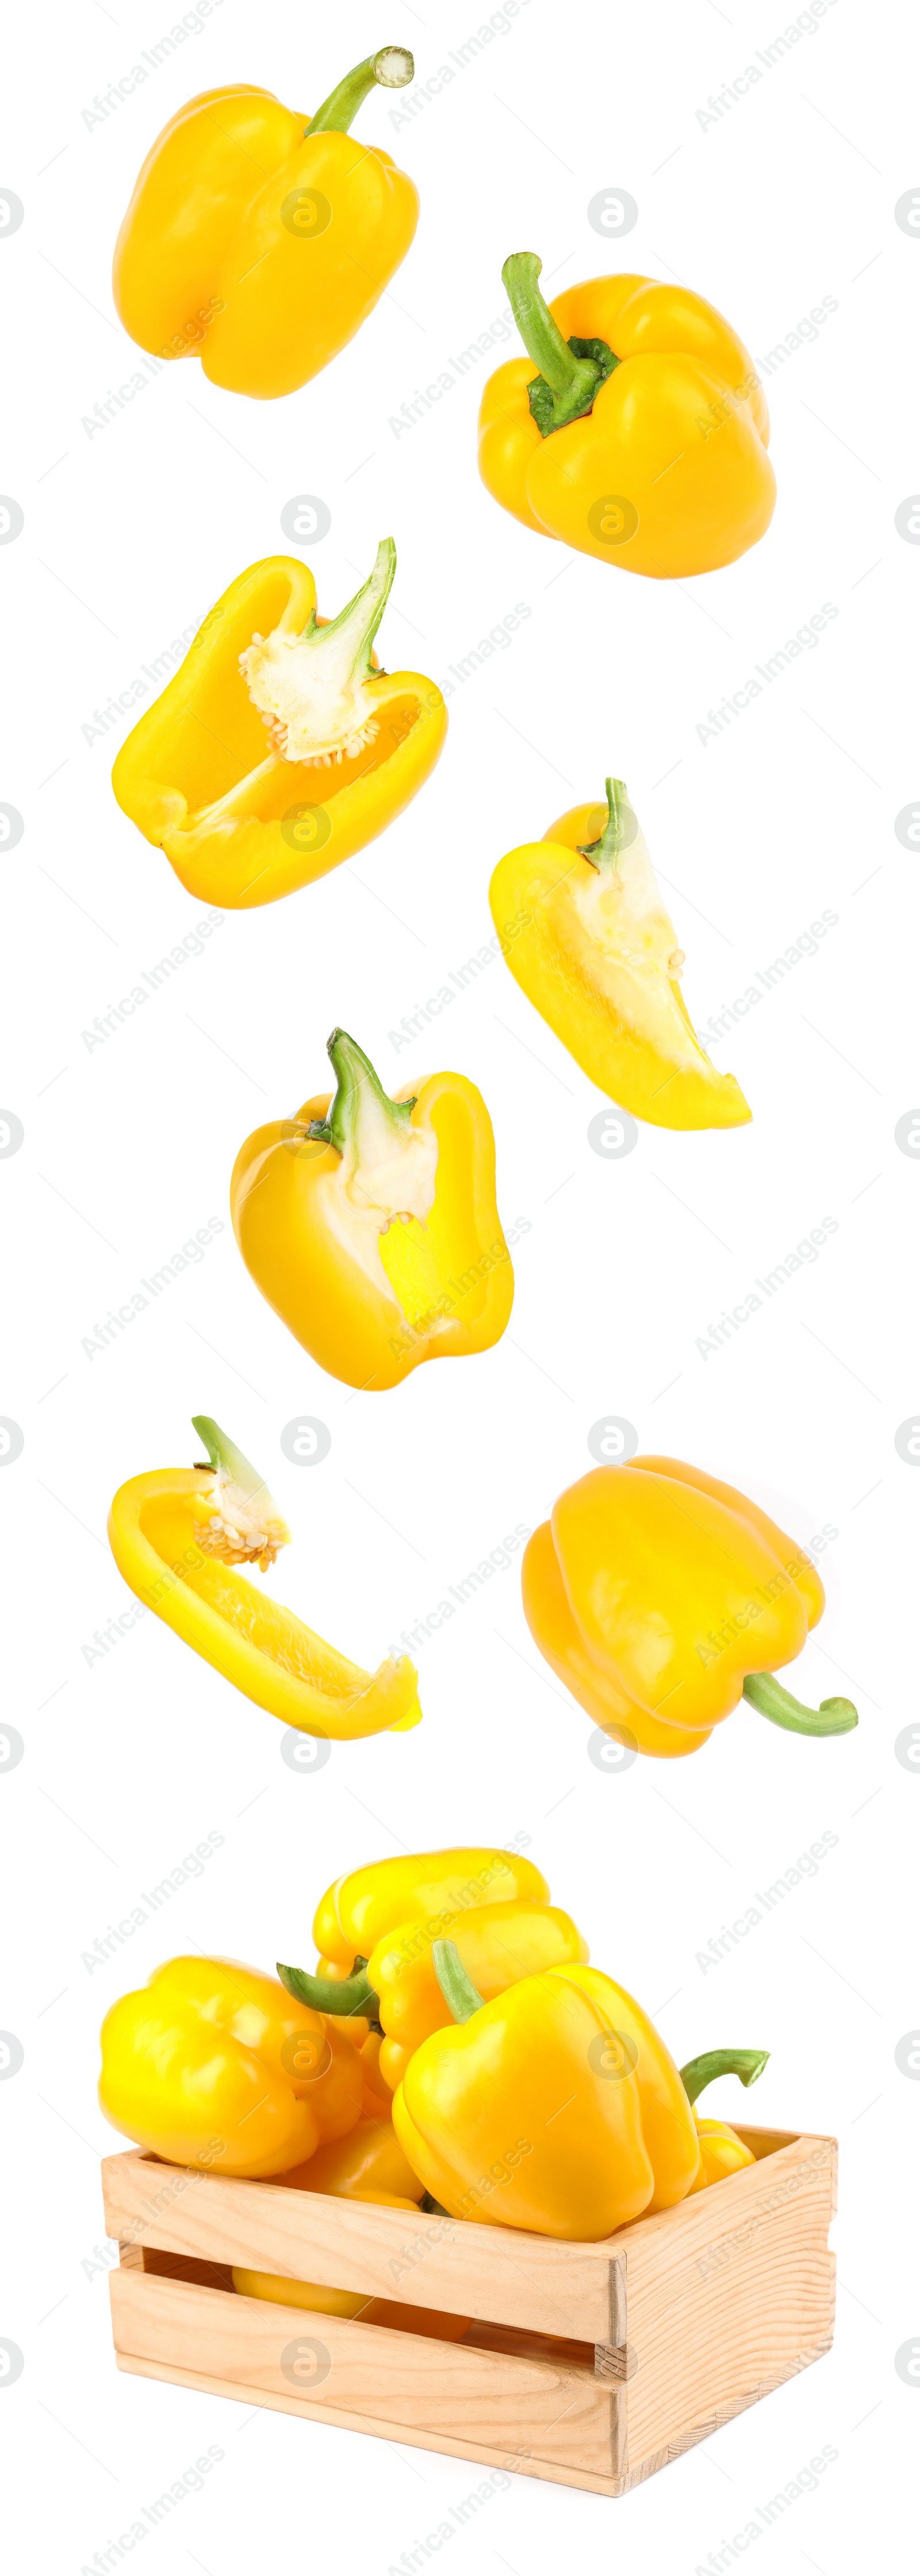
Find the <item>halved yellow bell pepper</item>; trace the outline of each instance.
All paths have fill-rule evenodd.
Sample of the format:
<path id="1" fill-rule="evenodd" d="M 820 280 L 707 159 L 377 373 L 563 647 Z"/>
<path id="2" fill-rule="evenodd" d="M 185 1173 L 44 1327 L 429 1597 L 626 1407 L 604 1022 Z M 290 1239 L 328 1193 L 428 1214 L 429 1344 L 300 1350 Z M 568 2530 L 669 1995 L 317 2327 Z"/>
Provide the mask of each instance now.
<path id="1" fill-rule="evenodd" d="M 266 400 L 304 385 L 350 340 L 373 309 L 411 244 L 420 211 L 417 192 L 386 151 L 352 142 L 347 129 L 371 88 L 398 89 L 415 77 L 412 54 L 387 45 L 347 74 L 310 121 L 258 87 L 234 82 L 191 99 L 172 116 L 146 158 L 119 233 L 114 258 L 113 295 L 122 325 L 138 344 L 163 360 L 200 352 L 204 374 L 225 389 Z"/>
<path id="2" fill-rule="evenodd" d="M 734 1076 L 716 1071 L 699 1043 L 683 999 L 680 980 L 685 958 L 658 888 L 647 846 L 622 781 L 606 780 L 607 810 L 585 804 L 571 809 L 552 823 L 541 841 L 514 848 L 497 865 L 489 887 L 489 901 L 505 959 L 518 984 L 591 1080 L 619 1105 L 651 1123 L 676 1129 L 735 1126 L 752 1116 Z"/>
<path id="3" fill-rule="evenodd" d="M 661 2038 L 636 2001 L 599 1970 L 573 1963 L 529 1976 L 484 2004 L 450 1941 L 438 1941 L 433 1958 L 456 2026 L 436 2030 L 414 2053 L 393 2104 L 394 2128 L 414 2169 L 449 2216 L 594 2242 L 648 2210 L 670 2207 L 687 2194 L 699 2168 L 700 2152 L 689 2099 Z"/>
<path id="4" fill-rule="evenodd" d="M 825 1593 L 811 1559 L 743 1494 L 681 1461 L 641 1455 L 623 1466 L 595 1468 L 565 1491 L 526 1545 L 522 1565 L 522 1603 L 533 1638 L 554 1671 L 598 1726 L 650 1755 L 682 1755 L 700 1748 L 716 1725 L 745 1698 L 773 1723 L 799 1733 L 825 1736 L 849 1731 L 859 1723 L 855 1707 L 842 1697 L 823 1701 L 816 1712 L 801 1705 L 775 1677 L 775 1668 L 794 1660 L 824 1609 Z"/>
<path id="5" fill-rule="evenodd" d="M 344 1030 L 336 1029 L 327 1044 L 338 1090 L 306 1101 L 293 1118 L 277 1120 L 254 1131 L 238 1154 L 231 1179 L 231 1212 L 237 1243 L 256 1286 L 304 1348 L 328 1373 L 363 1391 L 390 1390 L 425 1360 L 475 1354 L 493 1345 L 505 1330 L 513 1299 L 513 1273 L 496 1206 L 494 1137 L 488 1112 L 478 1089 L 459 1073 L 436 1074 L 390 1098 L 363 1052 Z"/>
<path id="6" fill-rule="evenodd" d="M 325 2014 L 370 2014 L 379 2024 L 379 2036 L 371 2035 L 360 2054 L 373 2047 L 381 2074 L 387 2082 L 398 2061 L 386 2049 L 398 2048 L 404 2059 L 433 2031 L 450 2023 L 451 2014 L 436 1972 L 432 1951 L 437 1938 L 450 1935 L 463 1967 L 486 2001 L 509 1985 L 551 1966 L 588 1961 L 588 1947 L 572 1918 L 561 1909 L 527 1895 L 440 1912 L 434 1919 L 416 1915 L 387 1932 L 373 1947 L 364 1969 L 352 1974 L 344 1988 L 340 1979 L 279 1965 L 278 1973 L 289 1992 Z M 404 2069 L 394 2072 L 393 2091 Z"/>
<path id="7" fill-rule="evenodd" d="M 411 1728 L 420 1721 L 416 1670 L 407 1657 L 388 1658 L 373 1676 L 341 1655 L 283 1605 L 257 1591 L 235 1568 L 252 1563 L 267 1571 L 291 1535 L 264 1482 L 209 1416 L 192 1418 L 208 1454 L 209 1466 L 146 1472 L 120 1487 L 113 1500 L 108 1523 L 109 1543 L 122 1575 L 140 1600 L 250 1699 L 287 1725 L 319 1738 L 349 1739 Z"/>
<path id="8" fill-rule="evenodd" d="M 700 2146 L 700 2168 L 689 2190 L 695 2194 L 756 2161 L 752 2151 L 725 2120 L 700 2118 L 694 2107 L 694 2119 Z M 746 2087 L 758 2079 L 768 2061 L 769 2052 L 746 2050 L 722 2050 L 708 2053 L 692 2061 L 681 2070 L 681 2081 L 693 2106 L 704 2087 L 724 2074 L 736 2074 Z"/>
<path id="9" fill-rule="evenodd" d="M 182 884 L 197 898 L 231 910 L 270 903 L 316 880 L 377 837 L 402 812 L 431 773 L 443 746 L 448 718 L 440 689 L 418 672 L 380 672 L 372 647 L 396 570 L 395 544 L 382 540 L 370 579 L 333 621 L 317 619 L 315 582 L 309 567 L 287 555 L 255 563 L 234 580 L 205 620 L 179 669 L 124 742 L 111 772 L 115 800 L 151 844 L 163 848 Z"/>
<path id="10" fill-rule="evenodd" d="M 776 484 L 767 452 L 770 416 L 751 357 L 733 329 L 709 303 L 680 284 L 663 284 L 634 274 L 600 277 L 568 289 L 547 307 L 537 285 L 542 263 L 527 251 L 507 259 L 501 274 L 528 357 L 506 362 L 485 384 L 479 423 L 479 471 L 490 493 L 525 525 L 619 568 L 660 578 L 679 579 L 730 564 L 764 535 L 774 511 Z"/>
<path id="11" fill-rule="evenodd" d="M 173 1958 L 153 1973 L 146 1987 L 122 1996 L 102 2022 L 99 2100 L 114 2127 L 166 2161 L 239 2177 L 277 2177 L 314 2153 L 324 2140 L 343 2142 L 360 2120 L 361 2088 L 354 2051 L 323 2018 L 292 2002 L 278 1981 L 234 1962 L 196 1957 Z"/>
<path id="12" fill-rule="evenodd" d="M 406 1919 L 453 1921 L 470 1907 L 525 1898 L 547 1903 L 551 1890 L 535 1864 L 516 1852 L 495 1847 L 450 1847 L 422 1853 L 402 1855 L 362 1866 L 334 1880 L 320 1900 L 313 1922 L 313 1938 L 324 1968 L 331 1960 L 353 1974 L 356 1958 L 362 1970 L 378 1942 Z"/>

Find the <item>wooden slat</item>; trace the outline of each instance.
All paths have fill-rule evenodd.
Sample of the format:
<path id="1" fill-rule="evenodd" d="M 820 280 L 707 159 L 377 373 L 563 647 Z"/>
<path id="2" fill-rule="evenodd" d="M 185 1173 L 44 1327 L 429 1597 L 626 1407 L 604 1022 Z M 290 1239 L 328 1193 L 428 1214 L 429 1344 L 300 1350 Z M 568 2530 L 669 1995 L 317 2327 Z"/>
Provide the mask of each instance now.
<path id="1" fill-rule="evenodd" d="M 270 2403 L 295 2399 L 295 2411 L 349 2419 L 363 2430 L 387 2430 L 392 2437 L 413 2441 L 424 2433 L 439 2448 L 446 2438 L 465 2454 L 488 2452 L 506 2465 L 530 2460 L 552 2471 L 560 2467 L 614 2485 L 617 2394 L 583 2367 L 439 2342 L 204 2288 L 127 2268 L 109 2275 L 116 2349 L 121 2357 L 160 2366 L 171 2378 L 190 2373 Z M 320 2346 L 324 2377 L 299 2385 L 295 2366 L 298 2349 Z"/>
<path id="2" fill-rule="evenodd" d="M 240 2387 L 228 2381 L 116 2352 L 116 2366 L 123 2372 L 189 2388 L 194 2391 L 311 2420 L 320 2420 L 337 2428 L 459 2458 L 514 2475 L 532 2477 L 614 2498 L 625 2491 L 626 2481 L 620 2474 L 611 2479 L 534 2459 L 525 2452 L 516 2456 L 443 2433 L 432 2435 L 416 2428 L 408 2435 L 405 2428 L 382 2419 L 375 2422 L 329 2407 Z"/>
<path id="3" fill-rule="evenodd" d="M 622 2343 L 622 2277 L 616 2271 L 624 2235 L 596 2244 L 569 2244 L 525 2232 L 402 2212 L 265 2183 L 239 2181 L 169 2168 L 133 2149 L 102 2162 L 107 2233 L 129 2244 L 154 2245 L 166 2251 L 364 2292 L 411 2305 L 424 2305 L 591 2343 Z"/>
<path id="4" fill-rule="evenodd" d="M 831 2139 L 802 2136 L 676 2208 L 634 2223 L 625 2238 L 630 2340 L 638 2364 L 628 2386 L 627 2472 L 632 2483 L 827 2351 L 832 2340 L 834 2260 L 826 2248 L 835 2185 L 836 2145 Z"/>

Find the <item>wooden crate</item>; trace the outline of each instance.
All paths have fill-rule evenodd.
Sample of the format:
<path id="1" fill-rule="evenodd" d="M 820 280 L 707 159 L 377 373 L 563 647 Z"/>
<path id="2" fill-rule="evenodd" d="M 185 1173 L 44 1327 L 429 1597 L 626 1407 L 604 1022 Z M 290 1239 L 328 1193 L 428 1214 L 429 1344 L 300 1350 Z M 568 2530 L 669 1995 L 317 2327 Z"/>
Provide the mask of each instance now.
<path id="1" fill-rule="evenodd" d="M 578 2244 L 497 2228 L 172 2168 L 134 2149 L 103 2161 L 106 2230 L 120 2242 L 121 2267 L 109 2277 L 116 2357 L 123 2370 L 617 2497 L 828 2351 L 833 2338 L 834 2262 L 827 2232 L 835 2205 L 836 2143 L 832 2138 L 743 2128 L 757 2162 L 668 2211 L 633 2223 L 599 2244 Z M 459 2343 L 251 2299 L 233 2291 L 231 2264 L 475 2319 Z"/>

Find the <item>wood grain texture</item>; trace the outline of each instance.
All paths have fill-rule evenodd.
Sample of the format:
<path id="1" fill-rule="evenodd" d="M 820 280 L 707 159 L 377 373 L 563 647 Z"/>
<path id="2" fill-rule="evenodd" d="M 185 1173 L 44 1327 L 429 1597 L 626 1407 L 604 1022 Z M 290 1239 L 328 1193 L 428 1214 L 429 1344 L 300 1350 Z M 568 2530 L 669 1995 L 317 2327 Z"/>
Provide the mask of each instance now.
<path id="1" fill-rule="evenodd" d="M 629 2340 L 638 2360 L 628 2387 L 627 2471 L 632 2482 L 825 2353 L 833 2336 L 834 2260 L 826 2246 L 835 2190 L 836 2144 L 831 2139 L 803 2136 L 793 2140 L 714 2187 L 651 2219 L 639 2219 L 629 2231 L 626 2258 Z"/>
<path id="2" fill-rule="evenodd" d="M 331 2407 L 371 2428 L 384 2422 L 404 2439 L 447 2434 L 476 2451 L 486 2446 L 506 2459 L 526 2454 L 548 2466 L 561 2465 L 612 2481 L 616 2395 L 583 2366 L 440 2343 L 348 2320 L 267 2303 L 128 2268 L 109 2275 L 116 2349 L 122 2354 L 211 2377 L 267 2399 L 303 2395 L 321 2415 Z"/>
<path id="3" fill-rule="evenodd" d="M 834 2265 L 826 2239 L 836 2200 L 836 2141 L 787 2132 L 742 2129 L 757 2162 L 713 2187 L 596 2245 L 582 2246 L 251 2183 L 176 2171 L 134 2151 L 105 2160 L 106 2227 L 120 2239 L 121 2269 L 109 2282 L 120 2367 L 429 2448 L 616 2497 L 662 2467 L 828 2350 L 833 2335 Z M 310 2280 L 475 2317 L 461 2344 L 240 2297 L 231 2288 L 230 2263 Z M 296 2351 L 317 2346 L 326 2358 L 321 2380 L 303 2386 Z"/>
<path id="4" fill-rule="evenodd" d="M 236 2181 L 169 2168 L 133 2149 L 103 2161 L 103 2191 L 108 2234 L 121 2240 L 216 2262 L 231 2259 L 241 2266 L 519 2326 L 592 2343 L 619 2341 L 613 2250 L 621 2238 L 594 2245 L 568 2243 L 519 2231 L 402 2212 L 262 2182 Z"/>
<path id="5" fill-rule="evenodd" d="M 325 2408 L 302 2399 L 266 2394 L 254 2389 L 243 2389 L 231 2382 L 116 2352 L 116 2366 L 123 2372 L 157 2380 L 253 2406 L 261 2406 L 309 2420 L 320 2420 L 353 2433 L 365 2434 L 470 2461 L 508 2474 L 532 2477 L 614 2498 L 624 2491 L 626 2482 L 621 2476 L 610 2478 L 570 2469 L 564 2463 L 548 2464 L 532 2457 L 524 2450 L 517 2456 L 441 2432 L 434 2436 L 415 2427 L 409 2435 L 404 2427 L 382 2420 L 374 2423 L 330 2406 Z"/>

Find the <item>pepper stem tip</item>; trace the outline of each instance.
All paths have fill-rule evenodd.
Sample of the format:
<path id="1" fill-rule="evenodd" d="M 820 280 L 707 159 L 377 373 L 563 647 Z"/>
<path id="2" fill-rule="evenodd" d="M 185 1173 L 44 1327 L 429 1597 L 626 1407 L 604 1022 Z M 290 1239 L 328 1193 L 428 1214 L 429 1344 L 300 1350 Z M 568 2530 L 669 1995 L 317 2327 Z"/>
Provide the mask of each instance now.
<path id="1" fill-rule="evenodd" d="M 746 2088 L 758 2080 L 769 2060 L 770 2051 L 727 2048 L 704 2053 L 690 2061 L 680 2070 L 680 2078 L 692 2106 L 707 2085 L 725 2075 L 734 2074 Z"/>
<path id="2" fill-rule="evenodd" d="M 769 1721 L 787 1730 L 813 1736 L 833 1736 L 851 1731 L 859 1725 L 858 1712 L 854 1704 L 845 1698 L 835 1697 L 822 1701 L 817 1711 L 798 1701 L 772 1673 L 747 1675 L 743 1685 L 743 1696 Z"/>

